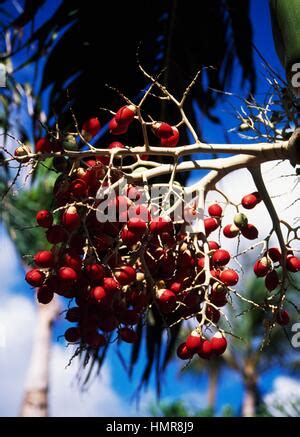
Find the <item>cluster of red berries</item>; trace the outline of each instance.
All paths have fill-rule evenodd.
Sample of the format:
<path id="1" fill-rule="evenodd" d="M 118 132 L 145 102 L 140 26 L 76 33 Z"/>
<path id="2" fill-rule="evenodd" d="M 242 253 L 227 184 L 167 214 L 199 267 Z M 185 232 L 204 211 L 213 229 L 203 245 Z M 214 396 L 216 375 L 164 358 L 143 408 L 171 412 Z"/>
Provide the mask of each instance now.
<path id="1" fill-rule="evenodd" d="M 247 239 L 252 240 L 256 239 L 258 236 L 258 231 L 256 227 L 252 224 L 248 223 L 248 220 L 246 215 L 240 212 L 234 216 L 233 223 L 226 225 L 223 229 L 223 233 L 225 237 L 230 238 L 234 238 L 237 236 L 241 235 Z M 243 197 L 241 201 L 241 205 L 246 209 L 250 209 L 254 208 L 257 204 L 261 202 L 261 197 L 258 192 L 254 192 Z"/>
<path id="2" fill-rule="evenodd" d="M 69 342 L 97 349 L 105 345 L 113 332 L 123 341 L 133 343 L 137 341 L 135 327 L 146 314 L 148 307 L 155 305 L 168 324 L 194 317 L 199 325 L 179 347 L 177 353 L 180 358 L 189 359 L 195 354 L 206 359 L 221 355 L 226 350 L 227 340 L 218 327 L 222 307 L 226 306 L 232 288 L 239 282 L 238 272 L 228 266 L 232 255 L 215 241 L 207 240 L 209 251 L 205 253 L 203 242 L 198 241 L 196 249 L 194 239 L 185 229 L 186 223 L 175 223 L 154 208 L 149 201 L 141 202 L 143 188 L 128 183 L 124 192 L 116 191 L 108 206 L 113 207 L 118 213 L 114 221 L 100 222 L 97 217 L 97 209 L 103 202 L 95 197 L 100 187 L 108 189 L 121 178 L 121 160 L 115 159 L 107 179 L 109 158 L 103 155 L 74 161 L 63 156 L 55 155 L 52 166 L 60 173 L 54 186 L 54 213 L 44 210 L 38 211 L 36 218 L 38 225 L 45 228 L 46 239 L 52 246 L 50 250 L 42 250 L 33 257 L 35 267 L 26 274 L 27 283 L 38 288 L 37 295 L 39 302 L 46 304 L 51 301 L 55 293 L 71 300 L 77 304 L 67 310 L 66 319 L 75 325 L 65 332 L 65 338 Z M 233 219 L 233 223 L 222 227 L 223 209 L 217 202 L 208 207 L 208 217 L 203 220 L 207 239 L 214 230 L 223 229 L 224 237 L 231 238 L 241 235 L 251 241 L 259 236 L 255 226 L 249 223 L 245 214 L 238 212 Z M 279 278 L 276 270 L 280 265 L 282 256 L 278 249 L 270 248 L 262 258 L 256 261 L 254 268 L 256 275 L 265 278 L 267 290 L 272 291 L 279 285 Z M 126 132 L 136 116 L 136 106 L 128 105 L 119 109 L 109 124 L 110 133 L 119 135 Z M 153 130 L 163 147 L 176 147 L 179 139 L 178 129 L 165 123 L 153 123 Z M 74 136 L 68 136 L 61 142 L 46 138 L 39 140 L 36 146 L 36 152 L 54 152 L 77 146 Z M 88 141 L 98 133 L 101 127 L 98 118 L 93 118 L 83 124 L 81 135 Z M 246 209 L 252 209 L 262 200 L 257 192 L 243 197 L 241 204 Z M 300 271 L 300 260 L 289 252 L 287 259 L 287 270 Z M 276 318 L 279 324 L 287 324 L 288 313 L 283 309 Z M 217 331 L 210 340 L 205 337 L 204 328 L 212 325 Z M 107 149 L 124 149 L 124 144 L 114 140 Z M 23 149 L 15 152 L 15 156 L 24 156 L 30 153 Z"/>
<path id="3" fill-rule="evenodd" d="M 60 152 L 61 154 L 64 150 L 75 151 L 79 150 L 80 145 L 80 141 L 76 140 L 77 134 L 68 134 L 57 138 L 57 135 L 48 135 L 39 139 L 35 145 L 35 153 L 47 154 Z M 136 116 L 136 107 L 133 105 L 126 105 L 119 109 L 109 123 L 109 132 L 113 135 L 120 135 L 125 134 Z M 178 143 L 180 136 L 179 131 L 176 126 L 172 126 L 164 122 L 156 122 L 152 124 L 152 132 L 158 137 L 161 146 L 168 147 L 175 147 Z M 82 126 L 81 135 L 85 141 L 89 141 L 99 133 L 101 126 L 98 118 L 94 117 L 84 122 Z M 30 158 L 27 160 L 24 158 L 32 153 L 30 147 L 26 145 L 17 147 L 14 153 L 15 157 L 22 158 L 23 163 L 28 162 Z M 64 159 L 58 156 L 54 161 L 59 171 L 64 169 L 65 164 Z M 108 149 L 117 148 L 124 148 L 123 144 L 119 142 L 113 142 Z M 101 156 L 98 160 L 107 166 L 109 158 Z M 148 159 L 148 155 L 142 155 L 141 159 L 145 160 Z"/>
<path id="4" fill-rule="evenodd" d="M 177 350 L 177 355 L 180 359 L 184 360 L 191 359 L 196 353 L 201 358 L 205 359 L 209 359 L 213 357 L 217 357 L 223 354 L 227 347 L 227 341 L 224 335 L 217 331 L 211 339 L 207 339 L 203 337 L 196 329 L 190 333 L 185 342 L 180 344 Z"/>

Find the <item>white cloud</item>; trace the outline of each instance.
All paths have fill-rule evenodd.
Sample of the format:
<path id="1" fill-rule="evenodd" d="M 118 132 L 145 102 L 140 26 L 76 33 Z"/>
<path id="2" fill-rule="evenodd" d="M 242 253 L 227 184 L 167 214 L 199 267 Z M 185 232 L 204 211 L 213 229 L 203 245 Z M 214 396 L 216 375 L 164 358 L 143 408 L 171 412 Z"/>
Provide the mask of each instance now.
<path id="1" fill-rule="evenodd" d="M 286 376 L 279 376 L 274 380 L 272 392 L 268 394 L 263 398 L 273 416 L 286 416 L 287 414 L 291 416 L 300 416 L 300 381 Z M 297 404 L 297 408 L 293 407 L 293 403 Z M 283 407 L 284 411 L 281 411 Z"/>
<path id="2" fill-rule="evenodd" d="M 50 392 L 49 397 L 50 415 L 71 417 L 82 416 L 134 416 L 148 413 L 145 401 L 149 396 L 143 397 L 141 408 L 137 411 L 135 403 L 131 403 L 113 388 L 112 379 L 108 361 L 103 367 L 100 375 L 94 378 L 86 391 L 82 391 L 76 379 L 78 367 L 78 359 L 74 359 L 71 366 L 66 367 L 72 354 L 71 348 L 65 348 L 57 344 L 53 344 L 50 368 Z M 34 302 L 27 298 L 19 295 L 1 294 L 0 317 L 0 416 L 18 416 L 25 384 L 32 346 L 33 336 L 36 323 L 36 315 Z"/>
<path id="3" fill-rule="evenodd" d="M 0 416 L 18 416 L 23 393 L 28 365 L 32 346 L 32 342 L 36 321 L 36 315 L 33 302 L 22 296 L 7 295 L 1 299 L 0 316 L 0 326 L 4 343 L 0 347 Z M 93 383 L 87 392 L 82 393 L 76 383 L 75 376 L 77 368 L 76 358 L 71 367 L 65 368 L 71 355 L 71 351 L 58 345 L 53 345 L 50 375 L 50 412 L 52 416 L 118 416 L 134 414 L 133 407 L 124 403 L 121 397 L 112 389 L 112 381 L 108 365 L 104 365 L 101 375 Z"/>
<path id="4" fill-rule="evenodd" d="M 108 365 L 103 366 L 100 377 L 95 378 L 86 391 L 81 390 L 76 378 L 78 367 L 76 358 L 69 367 L 65 368 L 71 356 L 70 348 L 64 349 L 60 346 L 54 345 L 51 364 L 50 393 L 50 415 L 55 417 L 60 416 L 76 417 L 81 416 L 125 416 L 131 413 L 128 409 L 128 404 L 124 402 L 112 387 L 112 381 Z"/>
<path id="5" fill-rule="evenodd" d="M 3 293 L 1 297 L 0 316 L 0 328 L 2 332 L 4 341 L 0 346 L 0 394 L 0 416 L 16 416 L 19 412 L 19 408 L 22 397 L 27 364 L 30 356 L 33 330 L 34 330 L 35 318 L 34 306 L 29 300 L 21 296 L 3 297 Z"/>

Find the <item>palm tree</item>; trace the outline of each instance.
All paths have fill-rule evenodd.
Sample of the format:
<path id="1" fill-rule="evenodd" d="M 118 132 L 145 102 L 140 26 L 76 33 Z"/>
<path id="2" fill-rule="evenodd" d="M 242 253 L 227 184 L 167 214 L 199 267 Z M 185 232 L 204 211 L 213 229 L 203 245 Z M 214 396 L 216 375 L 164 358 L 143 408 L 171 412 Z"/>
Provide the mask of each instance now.
<path id="1" fill-rule="evenodd" d="M 49 371 L 50 359 L 52 326 L 58 315 L 59 309 L 59 305 L 57 300 L 53 299 L 50 304 L 46 305 L 38 304 L 38 314 L 35 333 L 35 337 L 33 341 L 33 349 L 27 372 L 24 397 L 22 402 L 20 415 L 23 417 L 47 417 L 49 413 L 48 408 Z"/>
<path id="2" fill-rule="evenodd" d="M 60 122 L 63 127 L 70 121 L 70 114 L 66 110 L 66 95 L 63 91 L 67 85 L 75 114 L 80 122 L 91 115 L 99 112 L 99 106 L 110 107 L 113 100 L 118 104 L 116 97 L 104 84 L 108 83 L 118 88 L 129 96 L 134 96 L 147 85 L 138 70 L 136 52 L 139 46 L 140 60 L 154 74 L 164 69 L 162 81 L 171 91 L 181 94 L 198 69 L 210 66 L 215 68 L 208 69 L 196 89 L 195 100 L 205 115 L 217 121 L 211 112 L 221 95 L 213 92 L 212 88 L 222 90 L 230 83 L 236 59 L 240 62 L 243 79 L 249 83 L 249 89 L 252 93 L 255 88 L 255 75 L 252 54 L 252 31 L 249 16 L 249 1 L 237 2 L 230 0 L 205 0 L 201 2 L 201 10 L 195 8 L 193 3 L 188 4 L 182 0 L 163 0 L 153 5 L 152 1 L 110 2 L 103 2 L 97 7 L 94 1 L 63 0 L 52 14 L 39 26 L 29 29 L 27 37 L 15 38 L 15 51 L 30 50 L 22 65 L 35 61 L 46 55 L 41 84 L 38 90 L 40 95 L 51 85 L 49 101 L 48 121 L 55 115 L 60 115 Z M 16 31 L 33 22 L 38 13 L 49 8 L 50 2 L 46 0 L 35 2 L 26 0 L 23 13 L 7 24 Z M 163 102 L 160 106 L 160 111 L 168 111 L 168 117 L 172 118 L 168 107 Z M 189 116 L 193 115 L 192 100 L 188 108 Z M 36 116 L 40 109 L 37 104 Z"/>
<path id="3" fill-rule="evenodd" d="M 11 29 L 14 37 L 11 51 L 1 56 L 4 60 L 16 54 L 20 60 L 18 70 L 33 62 L 39 67 L 43 58 L 44 65 L 39 86 L 34 88 L 37 97 L 32 118 L 34 137 L 41 135 L 41 127 L 38 121 L 44 108 L 41 102 L 45 92 L 49 90 L 47 112 L 49 125 L 53 125 L 58 115 L 61 129 L 67 128 L 72 122 L 68 103 L 71 103 L 79 123 L 91 115 L 98 115 L 100 106 L 107 107 L 120 105 L 121 98 L 105 86 L 107 82 L 133 98 L 148 84 L 138 70 L 136 53 L 139 46 L 139 61 L 154 74 L 161 72 L 162 82 L 176 94 L 182 93 L 198 69 L 209 66 L 213 67 L 204 71 L 195 92 L 195 99 L 187 102 L 187 113 L 196 126 L 196 114 L 194 104 L 215 123 L 221 121 L 212 113 L 222 95 L 212 89 L 224 90 L 230 83 L 237 59 L 240 65 L 243 83 L 248 85 L 247 93 L 255 91 L 255 74 L 252 55 L 252 30 L 249 15 L 249 0 L 238 2 L 231 0 L 206 0 L 201 2 L 201 11 L 194 9 L 194 4 L 181 0 L 162 0 L 153 7 L 153 2 L 134 0 L 130 2 L 100 2 L 99 10 L 95 1 L 64 0 L 56 4 L 55 10 L 48 13 L 53 2 L 46 0 L 33 1 L 25 0 L 22 13 L 11 19 L 11 15 L 3 18 L 7 29 Z M 141 383 L 148 382 L 152 369 L 156 369 L 157 390 L 159 391 L 160 374 L 165 368 L 173 353 L 180 326 L 173 327 L 170 332 L 170 340 L 165 348 L 162 339 L 163 321 L 158 313 L 154 310 L 149 313 L 150 323 L 138 327 L 139 337 L 146 336 L 147 359 Z M 150 103 L 162 119 L 174 123 L 173 109 L 164 101 Z M 142 341 L 133 346 L 129 369 L 130 374 L 139 358 Z M 141 140 L 136 136 L 127 136 L 124 141 L 134 145 Z M 105 124 L 110 115 L 104 111 L 100 118 Z M 46 18 L 36 25 L 36 17 L 43 13 Z M 98 361 L 101 365 L 104 354 Z M 68 93 L 61 92 L 68 87 Z M 106 142 L 105 136 L 101 141 Z"/>
<path id="4" fill-rule="evenodd" d="M 259 383 L 260 376 L 272 367 L 278 365 L 297 373 L 299 372 L 298 361 L 291 348 L 284 329 L 278 326 L 273 330 L 271 343 L 260 352 L 260 349 L 265 333 L 264 321 L 265 315 L 263 311 L 256 309 L 249 310 L 249 304 L 245 304 L 239 300 L 234 299 L 234 305 L 235 311 L 230 311 L 229 318 L 232 328 L 236 336 L 243 339 L 243 341 L 236 338 L 231 339 L 230 346 L 224 354 L 214 360 L 206 361 L 194 358 L 186 372 L 181 372 L 181 375 L 189 375 L 189 370 L 193 376 L 206 373 L 208 378 L 208 387 L 207 406 L 214 410 L 218 385 L 218 378 L 223 369 L 228 368 L 238 372 L 243 382 L 244 394 L 240 412 L 242 416 L 252 417 L 258 414 L 262 405 L 262 398 Z M 262 303 L 266 292 L 263 282 L 259 279 L 246 285 L 243 296 L 249 300 Z M 234 314 L 243 313 L 243 323 L 239 322 L 238 318 Z"/>
<path id="5" fill-rule="evenodd" d="M 262 399 L 259 382 L 260 376 L 272 367 L 277 366 L 298 372 L 297 358 L 293 352 L 287 335 L 285 329 L 278 325 L 273 329 L 271 341 L 261 351 L 260 349 L 265 337 L 265 324 L 266 314 L 261 310 L 252 308 L 252 310 L 243 314 L 243 323 L 238 323 L 238 318 L 233 318 L 233 330 L 239 337 L 245 340 L 242 342 L 236 339 L 233 340 L 231 354 L 228 356 L 227 363 L 241 375 L 244 387 L 244 396 L 240 413 L 244 416 L 255 416 L 262 405 Z M 257 280 L 245 286 L 245 290 L 242 294 L 252 301 L 263 303 L 266 295 L 266 291 L 263 280 Z M 241 305 L 237 311 L 244 312 L 246 305 Z"/>
<path id="6" fill-rule="evenodd" d="M 53 189 L 54 177 L 53 173 L 46 171 L 45 167 L 41 167 L 33 176 L 34 185 L 27 189 L 19 190 L 16 195 L 15 176 L 19 173 L 17 169 L 10 169 L 7 165 L 1 168 L 0 179 L 0 222 L 4 224 L 19 253 L 23 260 L 25 271 L 31 262 L 27 255 L 46 246 L 45 245 L 43 232 L 34 224 L 34 213 L 46 204 Z M 26 388 L 20 414 L 24 416 L 46 416 L 48 412 L 48 394 L 49 362 L 51 346 L 52 325 L 57 316 L 58 303 L 56 299 L 46 307 L 38 303 L 37 312 L 37 322 L 33 347 L 26 384 Z M 9 108 L 13 106 L 12 89 L 6 90 L 3 108 L 8 110 L 1 121 L 4 133 L 3 137 L 7 140 L 6 132 L 9 131 L 9 125 L 12 120 L 8 118 Z M 21 137 L 26 138 L 25 131 Z"/>

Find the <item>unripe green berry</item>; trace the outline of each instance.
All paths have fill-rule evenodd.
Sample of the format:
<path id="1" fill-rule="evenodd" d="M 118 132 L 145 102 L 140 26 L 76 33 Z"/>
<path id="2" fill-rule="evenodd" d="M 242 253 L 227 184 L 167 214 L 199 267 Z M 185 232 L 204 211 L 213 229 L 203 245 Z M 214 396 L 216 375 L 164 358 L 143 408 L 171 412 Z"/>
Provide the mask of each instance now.
<path id="1" fill-rule="evenodd" d="M 248 219 L 246 215 L 242 213 L 237 213 L 234 217 L 234 224 L 240 229 L 244 228 L 248 223 Z"/>
<path id="2" fill-rule="evenodd" d="M 76 142 L 75 136 L 71 134 L 68 134 L 65 138 L 62 144 L 64 149 L 70 151 L 78 151 L 78 145 Z"/>

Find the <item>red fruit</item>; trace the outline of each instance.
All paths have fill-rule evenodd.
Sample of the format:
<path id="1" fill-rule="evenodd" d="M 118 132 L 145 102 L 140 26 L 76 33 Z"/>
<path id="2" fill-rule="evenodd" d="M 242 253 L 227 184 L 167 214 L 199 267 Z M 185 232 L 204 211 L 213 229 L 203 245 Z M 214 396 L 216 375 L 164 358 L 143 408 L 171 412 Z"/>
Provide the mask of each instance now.
<path id="1" fill-rule="evenodd" d="M 67 236 L 66 231 L 59 225 L 54 225 L 48 229 L 46 233 L 46 237 L 49 243 L 53 244 L 57 244 L 62 242 L 66 240 Z"/>
<path id="2" fill-rule="evenodd" d="M 127 246 L 131 246 L 135 244 L 139 241 L 140 237 L 137 233 L 129 230 L 126 225 L 125 225 L 122 230 L 120 236 L 123 243 Z"/>
<path id="3" fill-rule="evenodd" d="M 141 197 L 141 192 L 139 188 L 134 185 L 130 184 L 128 184 L 126 192 L 126 195 L 130 200 L 135 201 L 140 199 Z"/>
<path id="4" fill-rule="evenodd" d="M 130 231 L 134 233 L 138 233 L 140 235 L 145 232 L 146 228 L 147 230 L 147 225 L 145 221 L 139 218 L 134 218 L 136 217 L 129 219 L 127 223 L 127 227 Z"/>
<path id="5" fill-rule="evenodd" d="M 278 286 L 279 282 L 279 278 L 277 273 L 276 270 L 272 270 L 271 272 L 267 273 L 265 280 L 265 284 L 266 288 L 270 291 L 273 291 Z"/>
<path id="6" fill-rule="evenodd" d="M 232 286 L 236 285 L 239 279 L 238 273 L 234 270 L 230 269 L 224 269 L 220 274 L 220 280 L 227 286 Z"/>
<path id="7" fill-rule="evenodd" d="M 118 316 L 119 321 L 124 324 L 127 325 L 135 325 L 139 322 L 140 318 L 139 312 L 137 310 L 133 309 L 126 309 L 120 312 L 122 313 L 119 315 Z"/>
<path id="8" fill-rule="evenodd" d="M 288 325 L 290 321 L 290 317 L 288 312 L 285 310 L 281 310 L 277 313 L 276 318 L 276 320 L 278 324 L 283 326 Z"/>
<path id="9" fill-rule="evenodd" d="M 137 333 L 132 329 L 126 327 L 119 329 L 119 337 L 124 341 L 128 343 L 133 343 L 137 342 L 138 338 Z"/>
<path id="10" fill-rule="evenodd" d="M 180 293 L 183 289 L 183 285 L 182 282 L 178 282 L 180 281 L 176 282 L 171 282 L 169 286 L 169 288 L 172 292 L 176 294 Z"/>
<path id="11" fill-rule="evenodd" d="M 52 252 L 50 251 L 40 251 L 36 253 L 34 257 L 34 261 L 37 266 L 45 268 L 50 267 L 52 267 L 54 262 L 54 257 Z"/>
<path id="12" fill-rule="evenodd" d="M 43 137 L 38 140 L 35 145 L 35 149 L 37 153 L 50 153 L 52 150 L 52 145 L 50 141 L 45 137 Z"/>
<path id="13" fill-rule="evenodd" d="M 253 240 L 257 238 L 258 236 L 258 232 L 257 228 L 253 225 L 252 224 L 248 224 L 241 229 L 241 234 L 246 238 L 250 240 Z"/>
<path id="14" fill-rule="evenodd" d="M 195 260 L 193 256 L 189 250 L 185 250 L 184 252 L 180 252 L 177 261 L 178 265 L 180 268 L 180 269 L 192 267 L 195 265 Z"/>
<path id="15" fill-rule="evenodd" d="M 92 287 L 90 294 L 92 299 L 93 299 L 105 306 L 109 306 L 112 304 L 112 300 L 113 296 L 112 295 L 109 291 L 105 289 L 101 286 L 97 286 L 93 288 Z"/>
<path id="16" fill-rule="evenodd" d="M 77 174 L 78 178 L 83 179 L 88 185 L 97 186 L 97 183 L 99 179 L 101 179 L 105 176 L 106 172 L 105 168 L 100 159 L 100 157 L 96 156 L 96 161 L 91 159 L 84 162 L 89 167 L 86 171 L 85 169 L 77 170 Z"/>
<path id="17" fill-rule="evenodd" d="M 215 324 L 218 323 L 218 322 L 220 318 L 220 311 L 213 307 L 209 305 L 208 305 L 206 309 L 206 316 L 211 322 Z"/>
<path id="18" fill-rule="evenodd" d="M 121 267 L 114 272 L 115 277 L 122 286 L 131 284 L 136 278 L 136 270 L 131 266 L 127 265 Z"/>
<path id="19" fill-rule="evenodd" d="M 174 126 L 172 126 L 172 135 L 167 138 L 161 138 L 160 140 L 161 146 L 166 147 L 174 147 L 178 144 L 179 138 L 179 133 L 178 129 Z"/>
<path id="20" fill-rule="evenodd" d="M 220 270 L 212 269 L 211 268 L 210 273 L 213 278 L 220 279 L 220 272 L 221 274 Z"/>
<path id="21" fill-rule="evenodd" d="M 133 105 L 128 105 L 121 107 L 117 112 L 114 118 L 115 118 L 117 124 L 123 126 L 127 126 L 133 121 L 136 111 L 136 107 Z"/>
<path id="22" fill-rule="evenodd" d="M 263 257 L 255 262 L 253 269 L 256 276 L 258 277 L 262 277 L 266 276 L 271 267 L 270 262 L 267 257 Z"/>
<path id="23" fill-rule="evenodd" d="M 218 356 L 222 355 L 225 351 L 227 347 L 227 341 L 225 337 L 219 332 L 217 332 L 210 341 L 212 350 L 212 353 L 217 356 Z"/>
<path id="24" fill-rule="evenodd" d="M 177 300 L 176 296 L 171 290 L 165 289 L 159 289 L 157 293 L 157 299 L 160 308 L 163 313 L 169 313 L 173 311 L 175 309 L 176 305 L 176 300 Z"/>
<path id="25" fill-rule="evenodd" d="M 211 217 L 216 217 L 220 218 L 222 215 L 223 211 L 220 205 L 216 203 L 211 205 L 210 205 L 208 209 L 208 212 Z"/>
<path id="26" fill-rule="evenodd" d="M 66 317 L 65 315 L 66 320 L 67 320 L 72 323 L 76 323 L 80 321 L 81 315 L 81 309 L 78 307 L 72 307 L 71 309 L 70 307 L 66 313 Z"/>
<path id="27" fill-rule="evenodd" d="M 171 233 L 173 230 L 173 225 L 169 218 L 161 217 L 161 216 L 154 219 L 152 219 L 149 228 L 151 233 L 156 234 L 161 234 L 165 232 L 167 232 Z"/>
<path id="28" fill-rule="evenodd" d="M 217 242 L 213 241 L 208 241 L 209 249 L 212 250 L 216 250 L 220 248 L 219 244 Z"/>
<path id="29" fill-rule="evenodd" d="M 214 305 L 218 307 L 222 307 L 226 305 L 227 303 L 226 295 L 227 295 L 226 291 L 218 291 L 217 289 L 213 289 L 210 295 L 210 300 Z M 222 288 L 221 284 L 217 284 L 220 285 Z"/>
<path id="30" fill-rule="evenodd" d="M 69 240 L 70 251 L 72 251 L 72 254 L 81 255 L 84 253 L 83 247 L 85 246 L 86 239 L 85 235 L 81 234 L 82 235 L 74 234 L 73 234 Z"/>
<path id="31" fill-rule="evenodd" d="M 205 219 L 204 218 L 204 223 L 205 231 L 206 235 L 208 235 L 219 227 L 220 223 L 218 219 L 210 217 Z"/>
<path id="32" fill-rule="evenodd" d="M 48 228 L 52 226 L 53 221 L 53 217 L 52 213 L 46 210 L 41 210 L 37 212 L 36 217 L 37 222 L 41 227 Z"/>
<path id="33" fill-rule="evenodd" d="M 234 238 L 239 234 L 240 230 L 236 225 L 232 224 L 227 224 L 223 229 L 223 235 L 228 238 Z"/>
<path id="34" fill-rule="evenodd" d="M 85 334 L 83 340 L 87 345 L 95 349 L 99 349 L 97 348 L 102 347 L 106 344 L 106 340 L 104 336 L 105 335 L 100 334 L 96 331 L 90 331 Z"/>
<path id="35" fill-rule="evenodd" d="M 35 287 L 41 286 L 43 283 L 45 279 L 45 274 L 39 270 L 37 269 L 32 269 L 26 273 L 25 280 L 31 285 Z"/>
<path id="36" fill-rule="evenodd" d="M 73 327 L 69 328 L 68 328 L 65 333 L 64 336 L 67 342 L 71 343 L 75 343 L 75 342 L 79 341 L 81 336 L 79 328 Z"/>
<path id="37" fill-rule="evenodd" d="M 77 280 L 78 276 L 76 272 L 76 271 L 69 267 L 62 267 L 58 270 L 58 274 L 57 274 L 59 279 L 64 282 L 73 282 Z"/>
<path id="38" fill-rule="evenodd" d="M 52 292 L 47 285 L 44 286 L 40 287 L 37 292 L 37 299 L 39 303 L 43 304 L 47 304 L 51 302 L 54 296 L 53 290 Z"/>
<path id="39" fill-rule="evenodd" d="M 101 127 L 99 120 L 97 117 L 93 117 L 95 118 L 91 118 L 83 123 L 82 127 L 83 135 L 86 133 L 90 135 L 89 136 L 93 137 L 100 131 Z"/>
<path id="40" fill-rule="evenodd" d="M 183 359 L 181 360 L 186 360 L 191 358 L 192 356 L 192 354 L 188 349 L 186 345 L 186 343 L 183 343 L 179 345 L 177 349 L 177 354 L 178 358 Z"/>
<path id="41" fill-rule="evenodd" d="M 128 125 L 124 125 L 118 124 L 114 116 L 109 123 L 109 130 L 111 134 L 116 135 L 120 135 L 126 133 L 128 129 Z"/>
<path id="42" fill-rule="evenodd" d="M 88 187 L 86 182 L 82 179 L 76 179 L 71 183 L 70 188 L 70 193 L 73 194 L 74 197 L 79 198 L 83 197 L 87 195 Z"/>
<path id="43" fill-rule="evenodd" d="M 173 135 L 173 131 L 172 126 L 171 127 L 168 123 L 162 122 L 160 123 L 155 123 L 153 126 L 154 131 L 156 135 L 160 138 L 168 138 L 172 136 Z"/>
<path id="44" fill-rule="evenodd" d="M 135 218 L 139 218 L 139 219 L 144 221 L 147 223 L 148 223 L 151 217 L 150 213 L 146 204 L 135 205 L 133 204 L 128 210 L 128 215 L 129 219 Z"/>
<path id="45" fill-rule="evenodd" d="M 82 267 L 82 260 L 79 255 L 78 256 L 74 250 L 73 252 L 70 248 L 70 252 L 66 253 L 63 257 L 63 264 L 68 267 L 70 267 L 75 270 L 75 271 L 80 272 Z"/>
<path id="46" fill-rule="evenodd" d="M 92 281 L 99 281 L 103 279 L 104 275 L 104 270 L 102 265 L 98 263 L 95 263 L 87 265 L 85 269 L 88 279 Z"/>
<path id="47" fill-rule="evenodd" d="M 116 293 L 120 291 L 120 286 L 119 282 L 118 282 L 114 279 L 110 277 L 104 277 L 103 281 L 103 285 L 105 289 L 105 290 L 111 293 Z"/>
<path id="48" fill-rule="evenodd" d="M 201 336 L 198 332 L 197 330 L 193 330 L 186 340 L 186 346 L 189 351 L 193 354 L 197 352 L 200 348 L 203 341 L 202 337 Z"/>
<path id="49" fill-rule="evenodd" d="M 62 223 L 67 230 L 72 231 L 76 229 L 80 226 L 81 220 L 76 208 L 72 206 L 67 209 L 64 213 L 62 217 Z"/>
<path id="50" fill-rule="evenodd" d="M 46 281 L 45 284 L 50 290 L 55 292 L 56 294 L 58 286 L 60 285 L 58 279 L 56 275 L 52 274 L 48 276 Z"/>
<path id="51" fill-rule="evenodd" d="M 110 143 L 110 145 L 108 147 L 108 149 L 113 149 L 117 148 L 120 149 L 124 149 L 125 147 L 123 143 L 117 141 Z"/>
<path id="52" fill-rule="evenodd" d="M 245 209 L 250 209 L 254 208 L 257 204 L 261 202 L 261 200 L 262 200 L 260 195 L 258 192 L 254 192 L 252 193 L 247 195 L 243 197 L 241 201 L 242 205 Z"/>
<path id="53" fill-rule="evenodd" d="M 286 260 L 286 267 L 288 271 L 292 272 L 296 272 L 300 271 L 300 258 L 298 258 L 292 255 L 289 255 Z"/>
<path id="54" fill-rule="evenodd" d="M 100 329 L 101 329 L 105 332 L 109 332 L 113 331 L 118 327 L 119 323 L 117 319 L 113 316 L 111 316 L 101 320 L 99 324 Z"/>
<path id="55" fill-rule="evenodd" d="M 218 249 L 213 253 L 212 258 L 213 263 L 219 266 L 223 266 L 227 264 L 230 260 L 230 255 L 228 251 L 223 249 Z"/>
<path id="56" fill-rule="evenodd" d="M 198 307 L 196 312 L 198 312 L 200 303 L 202 302 L 203 298 L 198 293 L 188 292 L 184 297 L 183 301 L 186 306 L 190 308 L 193 307 L 193 308 Z"/>
<path id="57" fill-rule="evenodd" d="M 143 307 L 147 305 L 148 301 L 148 296 L 147 294 L 136 289 L 131 289 L 131 290 L 127 292 L 127 302 L 131 305 L 137 309 L 143 308 Z"/>
<path id="58" fill-rule="evenodd" d="M 213 352 L 212 350 L 212 346 L 210 341 L 208 340 L 204 340 L 201 345 L 198 351 L 198 354 L 201 358 L 206 359 L 210 359 L 211 356 Z"/>
<path id="59" fill-rule="evenodd" d="M 278 248 L 269 248 L 267 252 L 268 255 L 273 262 L 280 262 L 282 257 L 281 252 Z"/>

